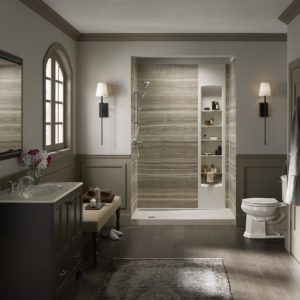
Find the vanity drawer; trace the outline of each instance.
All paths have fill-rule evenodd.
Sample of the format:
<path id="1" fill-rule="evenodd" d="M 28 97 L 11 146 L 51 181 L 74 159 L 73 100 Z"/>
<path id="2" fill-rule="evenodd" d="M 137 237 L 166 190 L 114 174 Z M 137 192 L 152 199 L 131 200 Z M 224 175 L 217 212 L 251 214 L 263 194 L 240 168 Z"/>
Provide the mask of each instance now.
<path id="1" fill-rule="evenodd" d="M 64 254 L 59 257 L 56 261 L 55 274 L 55 289 L 56 291 L 62 286 L 64 282 L 68 277 L 71 271 L 70 266 L 68 262 L 68 258 L 65 252 Z"/>
<path id="2" fill-rule="evenodd" d="M 68 256 L 69 266 L 70 270 L 73 270 L 75 266 L 76 266 L 79 264 L 83 257 L 83 242 L 82 235 L 79 235 L 71 244 L 69 249 L 68 250 Z"/>

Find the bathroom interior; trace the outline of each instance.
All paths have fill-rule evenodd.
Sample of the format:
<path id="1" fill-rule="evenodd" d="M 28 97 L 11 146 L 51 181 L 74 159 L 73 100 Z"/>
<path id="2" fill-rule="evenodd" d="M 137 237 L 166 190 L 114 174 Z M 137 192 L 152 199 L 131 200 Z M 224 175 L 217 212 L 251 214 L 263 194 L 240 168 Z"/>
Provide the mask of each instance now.
<path id="1" fill-rule="evenodd" d="M 29 149 L 45 149 L 47 142 L 46 127 L 50 124 L 45 107 L 50 101 L 45 95 L 47 80 L 53 79 L 45 74 L 48 54 L 52 52 L 66 71 L 55 80 L 58 86 L 64 85 L 65 109 L 56 122 L 57 136 L 64 137 L 65 143 L 57 150 L 49 150 L 53 159 L 48 168 L 42 170 L 39 184 L 32 188 L 34 194 L 55 193 L 58 186 L 52 182 L 77 182 L 73 200 L 80 204 L 80 193 L 92 186 L 110 190 L 119 197 L 119 215 L 114 211 L 105 226 L 116 227 L 116 219 L 120 218 L 119 226 L 124 234 L 116 243 L 100 237 L 98 241 L 100 259 L 115 257 L 223 257 L 229 276 L 235 298 L 240 300 L 245 293 L 251 299 L 258 299 L 267 286 L 273 299 L 284 289 L 286 295 L 292 295 L 299 283 L 300 239 L 300 211 L 297 206 L 283 203 L 287 187 L 287 163 L 290 151 L 292 114 L 299 94 L 300 45 L 299 36 L 300 16 L 288 24 L 278 21 L 278 12 L 273 12 L 274 33 L 257 27 L 257 32 L 251 34 L 252 29 L 237 35 L 231 30 L 229 35 L 167 34 L 157 35 L 144 33 L 140 35 L 80 32 L 61 25 L 61 18 L 55 21 L 43 16 L 44 6 L 37 13 L 38 1 L 50 4 L 55 1 L 10 0 L 1 8 L 0 17 L 4 25 L 0 27 L 2 43 L 0 50 L 13 56 L 18 67 L 17 82 L 21 89 L 14 89 L 20 100 L 13 108 L 18 111 L 18 125 L 7 122 L 0 130 L 0 163 L 0 198 L 7 191 L 24 187 L 28 183 L 27 172 L 16 156 Z M 44 239 L 53 235 L 42 232 L 48 228 L 45 220 L 36 213 L 21 213 L 25 208 L 15 199 L 10 203 L 19 208 L 6 211 L 7 199 L 2 200 L 0 214 L 1 231 L 0 242 L 5 246 L 2 250 L 19 259 L 19 250 L 22 246 L 24 262 L 34 260 L 49 261 L 43 249 L 32 247 L 38 254 L 34 255 L 24 250 L 29 240 L 41 246 L 45 245 L 12 221 L 30 214 L 30 224 L 42 224 L 34 227 Z M 87 270 L 81 287 L 72 285 L 64 299 L 78 299 L 88 291 L 101 266 Z M 62 256 L 92 260 L 91 250 L 93 246 L 92 234 L 82 242 L 83 232 L 75 232 L 80 242 L 76 239 L 74 255 Z M 7 139 L 6 132 L 17 137 L 16 152 L 1 148 L 1 138 Z M 9 246 L 6 238 L 10 229 L 20 235 L 21 246 Z M 68 200 L 58 216 L 67 214 L 65 206 L 78 216 L 82 206 L 75 206 Z M 15 280 L 30 285 L 39 277 L 39 270 L 35 275 L 20 276 Z M 107 85 L 107 91 L 99 96 L 96 91 L 99 82 Z M 46 284 L 54 280 L 52 270 L 48 270 Z M 145 9 L 132 18 L 146 18 Z M 263 83 L 268 83 L 269 90 L 259 91 Z M 106 117 L 100 108 L 102 103 L 106 105 Z M 75 221 L 67 216 L 61 224 Z M 273 3 L 269 9 L 274 9 L 276 1 L 265 0 Z M 56 1 L 57 5 L 64 5 L 67 1 Z M 59 108 L 63 101 L 54 99 Z M 64 269 L 58 274 L 68 277 Z M 47 240 L 51 249 L 55 242 Z M 249 22 L 255 25 L 254 15 Z M 0 120 L 5 112 L 1 107 Z M 84 254 L 79 258 L 78 249 Z M 61 131 L 61 123 L 67 127 Z M 49 14 L 55 19 L 52 9 Z M 131 0 L 125 5 L 133 5 Z M 297 274 L 292 278 L 289 273 Z"/>
<path id="2" fill-rule="evenodd" d="M 235 224 L 235 149 L 236 145 L 235 98 L 235 57 L 153 58 L 133 57 L 132 62 L 132 73 L 131 132 L 132 138 L 131 209 L 132 219 L 139 224 L 206 224 L 218 225 Z"/>

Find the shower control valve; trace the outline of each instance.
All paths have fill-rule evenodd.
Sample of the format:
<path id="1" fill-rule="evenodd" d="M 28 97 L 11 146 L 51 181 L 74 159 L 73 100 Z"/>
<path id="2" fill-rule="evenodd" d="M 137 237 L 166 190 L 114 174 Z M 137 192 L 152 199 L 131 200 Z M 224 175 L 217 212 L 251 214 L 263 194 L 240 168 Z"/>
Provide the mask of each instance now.
<path id="1" fill-rule="evenodd" d="M 132 144 L 136 146 L 136 145 L 143 144 L 143 142 L 138 139 L 134 138 L 133 137 Z"/>

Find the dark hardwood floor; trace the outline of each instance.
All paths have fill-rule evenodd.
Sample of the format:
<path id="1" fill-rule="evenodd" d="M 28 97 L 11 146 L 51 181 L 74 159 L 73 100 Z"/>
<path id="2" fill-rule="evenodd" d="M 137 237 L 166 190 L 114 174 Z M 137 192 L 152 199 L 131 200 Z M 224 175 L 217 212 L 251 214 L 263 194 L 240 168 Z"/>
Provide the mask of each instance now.
<path id="1" fill-rule="evenodd" d="M 169 258 L 174 257 L 178 258 L 197 257 L 219 257 L 223 259 L 230 281 L 233 296 L 235 300 L 249 299 L 270 300 L 300 299 L 300 265 L 290 254 L 285 251 L 282 240 L 250 240 L 243 237 L 243 229 L 230 226 L 132 226 L 122 228 L 124 236 L 118 241 L 99 240 L 99 262 L 97 267 L 92 266 L 92 253 L 87 246 L 86 258 L 81 279 L 72 281 L 66 289 L 62 296 L 62 300 L 89 300 L 97 285 L 99 273 L 108 262 L 110 258 L 118 257 L 131 258 Z"/>

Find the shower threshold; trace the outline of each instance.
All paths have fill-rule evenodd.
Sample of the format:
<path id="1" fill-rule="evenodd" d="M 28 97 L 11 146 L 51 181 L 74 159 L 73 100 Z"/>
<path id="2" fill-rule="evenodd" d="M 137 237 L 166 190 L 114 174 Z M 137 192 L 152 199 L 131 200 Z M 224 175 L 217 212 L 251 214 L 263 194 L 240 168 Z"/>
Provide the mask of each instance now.
<path id="1" fill-rule="evenodd" d="M 230 209 L 226 208 L 204 209 L 197 209 L 175 208 L 163 208 L 159 209 L 155 208 L 138 208 L 134 213 L 131 220 L 132 224 L 141 225 L 235 225 L 235 218 Z"/>

